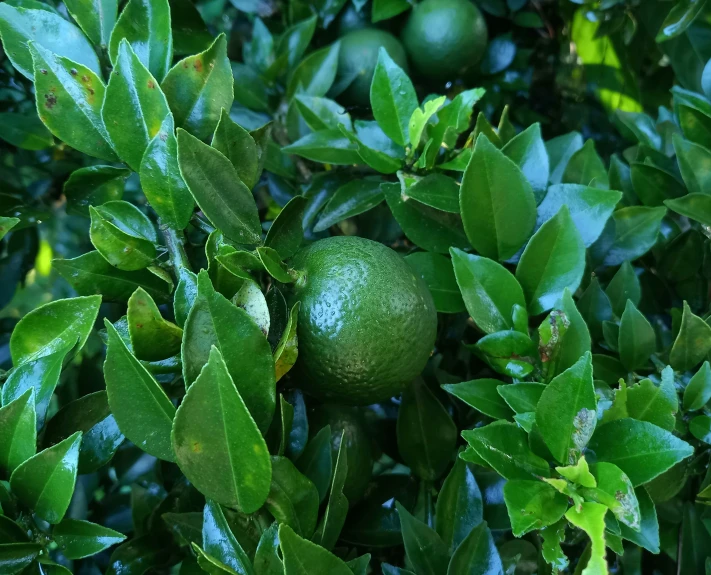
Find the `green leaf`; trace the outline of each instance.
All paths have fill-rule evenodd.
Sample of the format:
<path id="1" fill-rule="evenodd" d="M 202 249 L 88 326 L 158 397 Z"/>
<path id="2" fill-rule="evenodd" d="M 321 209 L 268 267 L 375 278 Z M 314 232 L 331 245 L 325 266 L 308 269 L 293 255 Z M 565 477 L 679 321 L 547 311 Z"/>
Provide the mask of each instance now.
<path id="1" fill-rule="evenodd" d="M 612 307 L 612 311 L 619 317 L 623 315 L 626 305 L 627 300 L 631 300 L 636 307 L 641 299 L 641 285 L 632 265 L 628 262 L 624 262 L 615 274 L 605 290 L 607 296 Z"/>
<path id="2" fill-rule="evenodd" d="M 408 239 L 422 249 L 438 253 L 447 253 L 451 246 L 464 249 L 470 246 L 463 229 L 461 219 L 456 215 L 433 209 L 416 201 L 409 201 L 403 195 L 400 184 L 383 183 L 381 186 L 388 205 L 394 217 L 403 230 Z"/>
<path id="3" fill-rule="evenodd" d="M 263 333 L 245 311 L 235 306 L 214 289 L 205 270 L 198 274 L 198 295 L 185 323 L 182 346 L 183 374 L 186 385 L 190 386 L 212 354 L 211 349 L 214 345 L 221 351 L 229 373 L 240 395 L 260 430 L 266 431 L 272 418 L 276 401 L 274 366 L 270 347 Z"/>
<path id="4" fill-rule="evenodd" d="M 181 175 L 200 208 L 215 226 L 228 238 L 238 243 L 247 244 L 261 244 L 261 228 L 256 205 L 249 189 L 240 180 L 236 171 L 230 161 L 218 151 L 205 144 L 184 130 L 178 129 L 178 159 Z"/>
<path id="5" fill-rule="evenodd" d="M 0 568 L 9 575 L 23 571 L 39 554 L 43 549 L 41 545 L 36 543 L 21 543 L 6 543 L 0 544 Z"/>
<path id="6" fill-rule="evenodd" d="M 512 480 L 505 483 L 503 493 L 514 536 L 520 537 L 531 531 L 552 525 L 562 518 L 568 507 L 568 499 L 547 483 L 542 481 L 522 480 Z"/>
<path id="7" fill-rule="evenodd" d="M 591 547 L 590 556 L 583 572 L 585 575 L 608 574 L 608 567 L 605 558 L 606 551 L 605 544 L 605 523 L 604 519 L 607 509 L 604 505 L 592 502 L 583 502 L 579 509 L 575 506 L 571 507 L 565 514 L 565 516 L 571 524 L 585 531 L 591 541 Z"/>
<path id="8" fill-rule="evenodd" d="M 683 398 L 683 407 L 685 411 L 691 411 L 703 408 L 711 398 L 711 367 L 706 360 L 699 369 L 689 381 L 684 391 Z"/>
<path id="9" fill-rule="evenodd" d="M 514 305 L 526 306 L 523 290 L 514 276 L 505 267 L 490 259 L 466 253 L 454 247 L 450 250 L 454 272 L 466 309 L 478 327 L 486 333 L 491 333 L 514 328 L 512 314 Z"/>
<path id="10" fill-rule="evenodd" d="M 649 147 L 654 150 L 660 150 L 662 143 L 662 139 L 657 130 L 654 119 L 650 116 L 644 113 L 632 112 L 617 110 L 614 115 L 613 122 L 621 124 L 623 130 L 628 130 L 635 139 L 641 144 Z"/>
<path id="11" fill-rule="evenodd" d="M 274 353 L 275 370 L 277 382 L 293 367 L 298 357 L 298 335 L 297 331 L 298 315 L 301 303 L 297 301 L 290 310 L 288 320 L 283 333 L 278 343 Z"/>
<path id="12" fill-rule="evenodd" d="M 265 239 L 265 246 L 274 249 L 282 259 L 287 259 L 293 256 L 298 250 L 304 238 L 304 231 L 303 220 L 308 201 L 304 196 L 295 196 L 284 207 L 277 217 L 272 223 Z"/>
<path id="13" fill-rule="evenodd" d="M 80 559 L 94 555 L 113 545 L 120 543 L 125 540 L 126 536 L 112 529 L 88 521 L 66 518 L 52 530 L 52 536 L 61 549 L 64 556 L 68 559 L 73 560 Z"/>
<path id="14" fill-rule="evenodd" d="M 57 524 L 62 520 L 69 506 L 76 480 L 81 432 L 76 432 L 68 438 L 56 445 L 40 452 L 26 460 L 13 471 L 10 480 L 12 492 L 23 504 L 33 509 L 36 516 L 52 524 Z"/>
<path id="15" fill-rule="evenodd" d="M 54 352 L 39 358 L 22 363 L 8 373 L 8 376 L 2 389 L 2 405 L 7 405 L 25 394 L 28 389 L 33 388 L 38 431 L 43 427 L 52 396 L 58 383 L 65 358 L 74 346 L 74 342 L 70 342 L 67 346 Z"/>
<path id="16" fill-rule="evenodd" d="M 250 560 L 232 532 L 219 504 L 208 499 L 205 505 L 203 514 L 202 545 L 204 551 L 232 569 L 240 575 L 253 575 L 254 573 Z"/>
<path id="17" fill-rule="evenodd" d="M 340 47 L 340 42 L 334 43 L 310 54 L 302 60 L 289 80 L 286 93 L 288 100 L 298 93 L 318 97 L 324 97 L 333 84 L 336 77 Z"/>
<path id="18" fill-rule="evenodd" d="M 57 55 L 32 42 L 29 47 L 36 76 L 35 81 L 35 91 L 37 108 L 39 117 L 52 134 L 70 146 L 91 156 L 114 162 L 118 159 L 110 143 L 110 139 L 101 117 L 101 109 L 106 89 L 101 78 L 89 68 Z"/>
<path id="19" fill-rule="evenodd" d="M 98 206 L 109 201 L 121 200 L 126 180 L 131 175 L 131 170 L 124 168 L 117 168 L 110 166 L 90 166 L 73 171 L 65 183 L 63 189 L 64 194 L 67 198 L 68 210 L 85 216 L 89 215 L 88 206 Z"/>
<path id="20" fill-rule="evenodd" d="M 613 240 L 602 256 L 604 266 L 616 266 L 626 261 L 631 261 L 645 254 L 655 245 L 660 229 L 662 220 L 666 214 L 666 209 L 662 207 L 655 208 L 639 206 L 633 206 L 617 210 L 612 217 L 614 236 Z"/>
<path id="21" fill-rule="evenodd" d="M 77 351 L 83 347 L 90 334 L 98 314 L 101 298 L 96 296 L 57 300 L 43 305 L 26 314 L 16 325 L 10 338 L 10 351 L 14 366 L 63 350 L 76 344 Z"/>
<path id="22" fill-rule="evenodd" d="M 711 168 L 711 151 L 704 147 L 684 139 L 678 134 L 674 134 L 672 140 L 682 178 L 690 194 L 695 194 L 702 193 L 707 194 L 711 193 L 711 177 L 709 176 Z M 674 209 L 669 205 L 670 209 Z"/>
<path id="23" fill-rule="evenodd" d="M 310 480 L 300 473 L 291 461 L 285 457 L 277 456 L 272 456 L 272 473 L 271 486 L 265 507 L 279 523 L 287 525 L 296 532 L 306 537 L 310 537 L 314 532 L 317 521 L 319 502 L 319 496 L 316 488 Z"/>
<path id="24" fill-rule="evenodd" d="M 327 425 L 318 431 L 310 440 L 296 463 L 298 470 L 313 482 L 319 494 L 319 499 L 322 503 L 328 493 L 329 486 L 331 482 L 332 461 L 331 454 L 331 428 Z"/>
<path id="25" fill-rule="evenodd" d="M 259 155 L 256 143 L 250 133 L 231 119 L 227 111 L 223 107 L 212 141 L 212 146 L 230 160 L 242 182 L 251 190 L 255 185 L 259 177 L 258 173 Z"/>
<path id="26" fill-rule="evenodd" d="M 556 215 L 562 206 L 566 205 L 570 211 L 571 216 L 583 240 L 584 245 L 588 247 L 595 242 L 603 231 L 604 227 L 623 195 L 619 192 L 589 187 L 577 184 L 561 184 L 551 186 L 538 209 L 537 225 L 541 225 Z"/>
<path id="27" fill-rule="evenodd" d="M 373 73 L 373 78 L 370 91 L 370 101 L 375 119 L 386 135 L 399 145 L 404 146 L 410 142 L 409 129 L 409 121 L 413 113 L 418 107 L 417 97 L 413 85 L 406 73 L 394 62 L 382 46 L 378 53 L 378 60 Z"/>
<path id="28" fill-rule="evenodd" d="M 509 406 L 513 409 L 516 414 L 521 414 L 535 412 L 539 400 L 546 386 L 544 384 L 536 383 L 521 382 L 511 385 L 501 385 L 497 388 L 498 392 L 504 399 Z"/>
<path id="29" fill-rule="evenodd" d="M 650 423 L 629 418 L 613 420 L 598 427 L 590 442 L 590 448 L 596 453 L 598 461 L 608 462 L 617 465 L 629 478 L 636 487 L 653 479 L 677 463 L 693 454 L 693 448 L 687 443 L 677 438 L 669 432 Z M 624 437 L 626 441 L 619 441 L 619 437 Z"/>
<path id="30" fill-rule="evenodd" d="M 0 5 L 0 34 L 2 38 L 4 50 L 12 64 L 21 74 L 31 80 L 34 76 L 30 43 L 41 47 L 44 51 L 74 62 L 100 75 L 101 69 L 98 58 L 91 45 L 80 29 L 59 15 L 47 10 L 12 6 L 7 2 Z"/>
<path id="31" fill-rule="evenodd" d="M 561 544 L 565 540 L 567 521 L 563 519 L 557 523 L 541 530 L 540 534 L 542 538 L 541 549 L 541 554 L 544 560 L 553 567 L 554 573 L 556 569 L 560 572 L 566 569 L 569 563 L 568 559 L 562 551 Z"/>
<path id="32" fill-rule="evenodd" d="M 530 240 L 521 257 L 516 272 L 516 276 L 529 302 L 529 314 L 536 315 L 551 309 L 562 296 L 566 287 L 573 293 L 579 285 L 585 268 L 585 249 L 584 244 L 567 207 L 563 206 L 555 216 L 544 223 Z"/>
<path id="33" fill-rule="evenodd" d="M 442 146 L 454 150 L 458 136 L 469 128 L 474 105 L 483 97 L 486 91 L 482 88 L 473 88 L 459 93 L 450 103 L 445 105 L 437 112 L 438 122 L 428 131 L 432 141 L 431 149 L 436 155 Z M 432 167 L 435 157 L 427 157 L 428 168 Z"/>
<path id="34" fill-rule="evenodd" d="M 155 244 L 136 232 L 126 225 L 132 221 L 111 218 L 111 214 L 102 210 L 102 205 L 97 208 L 89 206 L 91 218 L 90 237 L 93 245 L 106 261 L 120 270 L 127 271 L 134 271 L 146 268 L 154 261 L 157 255 Z M 131 206 L 127 211 L 134 211 L 136 214 L 130 214 L 132 219 L 145 218 L 144 214 L 130 203 L 125 206 Z M 105 219 L 104 215 L 110 216 Z"/>
<path id="35" fill-rule="evenodd" d="M 352 142 L 338 130 L 320 130 L 307 135 L 290 145 L 283 147 L 281 152 L 297 155 L 316 162 L 338 165 L 345 165 L 360 164 L 361 162 L 356 145 Z"/>
<path id="36" fill-rule="evenodd" d="M 689 431 L 698 440 L 711 445 L 711 417 L 704 415 L 698 415 L 689 422 Z"/>
<path id="37" fill-rule="evenodd" d="M 168 103 L 156 80 L 143 64 L 126 40 L 122 40 L 114 60 L 114 68 L 110 75 L 102 108 L 102 118 L 114 149 L 120 157 L 135 171 L 139 171 L 144 153 L 149 144 L 158 134 L 166 117 L 169 113 Z"/>
<path id="38" fill-rule="evenodd" d="M 570 132 L 570 133 L 562 135 L 545 142 L 546 149 L 548 153 L 550 164 L 550 184 L 562 184 L 563 174 L 572 156 L 583 147 L 583 139 L 580 133 L 576 132 Z"/>
<path id="39" fill-rule="evenodd" d="M 168 358 L 180 352 L 182 336 L 182 330 L 174 324 L 163 319 L 158 308 L 153 300 L 146 291 L 139 287 L 132 295 L 128 302 L 127 319 L 132 348 L 137 358 L 148 361 L 156 361 Z"/>
<path id="40" fill-rule="evenodd" d="M 450 463 L 454 455 L 457 436 L 457 428 L 446 410 L 421 378 L 417 378 L 412 384 L 403 391 L 397 422 L 397 440 L 399 452 L 405 462 L 411 469 L 413 473 L 424 480 L 433 481 L 442 475 Z M 434 434 L 428 430 L 438 430 Z"/>
<path id="41" fill-rule="evenodd" d="M 603 322 L 612 321 L 612 306 L 607 294 L 601 288 L 597 277 L 593 276 L 587 288 L 578 301 L 577 306 L 580 313 L 587 325 L 594 340 L 597 341 L 601 340 L 603 336 L 602 331 Z"/>
<path id="42" fill-rule="evenodd" d="M 112 64 L 115 65 L 119 52 L 119 46 L 122 40 L 126 39 L 131 45 L 142 63 L 159 82 L 163 80 L 171 64 L 173 52 L 171 27 L 170 26 L 170 8 L 168 0 L 129 0 L 120 15 L 111 35 L 108 48 L 108 53 Z"/>
<path id="43" fill-rule="evenodd" d="M 197 564 L 201 571 L 213 575 L 234 575 L 234 570 L 214 557 L 210 555 L 200 548 L 194 541 L 191 546 L 197 557 Z"/>
<path id="44" fill-rule="evenodd" d="M 509 419 L 514 415 L 508 405 L 500 395 L 497 390 L 501 383 L 498 379 L 478 379 L 470 381 L 454 384 L 446 384 L 442 386 L 446 391 L 458 398 L 468 405 L 486 415 L 495 419 Z"/>
<path id="45" fill-rule="evenodd" d="M 279 530 L 279 538 L 284 564 L 284 575 L 353 575 L 351 569 L 340 559 L 325 549 L 301 537 L 288 525 L 280 525 Z"/>
<path id="46" fill-rule="evenodd" d="M 0 216 L 0 240 L 2 240 L 8 232 L 20 222 L 20 218 L 8 217 Z"/>
<path id="47" fill-rule="evenodd" d="M 655 39 L 657 43 L 662 43 L 683 34 L 689 27 L 705 7 L 706 2 L 702 0 L 689 0 L 685 2 L 681 2 L 673 6 L 668 13 L 657 34 Z"/>
<path id="48" fill-rule="evenodd" d="M 666 199 L 682 196 L 686 193 L 684 186 L 674 175 L 656 166 L 649 164 L 634 162 L 631 166 L 631 177 L 634 190 L 636 194 L 644 205 L 651 206 L 661 206 Z"/>
<path id="49" fill-rule="evenodd" d="M 483 427 L 463 431 L 462 436 L 482 459 L 505 479 L 523 479 L 528 480 L 550 476 L 549 466 L 546 461 L 532 452 L 528 444 L 528 436 L 526 432 L 515 424 L 506 422 L 497 422 Z"/>
<path id="50" fill-rule="evenodd" d="M 360 160 L 377 171 L 384 174 L 394 174 L 403 167 L 404 150 L 386 136 L 375 122 L 356 120 L 357 135 L 347 131 L 344 126 L 339 126 L 339 131 L 355 147 Z"/>
<path id="51" fill-rule="evenodd" d="M 396 502 L 406 554 L 410 563 L 419 575 L 444 575 L 447 571 L 447 566 L 449 562 L 449 555 L 447 546 L 436 531 L 410 514 L 404 506 Z"/>
<path id="52" fill-rule="evenodd" d="M 561 340 L 558 344 L 554 371 L 548 371 L 549 376 L 556 375 L 575 364 L 585 353 L 591 351 L 591 339 L 587 324 L 578 310 L 569 289 L 565 288 L 561 301 L 555 306 L 564 313 L 569 323 L 569 324 Z"/>
<path id="53" fill-rule="evenodd" d="M 671 368 L 667 367 L 662 373 L 661 383 L 658 387 L 649 378 L 627 388 L 627 410 L 629 417 L 643 421 L 647 421 L 669 431 L 673 431 L 676 422 L 675 417 L 678 410 L 678 398 L 674 383 L 674 376 Z"/>
<path id="54" fill-rule="evenodd" d="M 346 219 L 363 213 L 379 205 L 384 199 L 380 186 L 381 180 L 373 178 L 371 179 L 353 180 L 340 187 L 330 199 L 322 211 L 318 221 L 312 231 L 317 232 L 326 230 L 330 227 Z"/>
<path id="55" fill-rule="evenodd" d="M 268 450 L 259 430 L 234 383 L 218 348 L 212 345 L 208 360 L 197 378 L 188 389 L 187 393 L 176 413 L 171 435 L 174 450 L 178 464 L 189 481 L 207 497 L 227 506 L 237 506 L 243 513 L 251 513 L 260 508 L 267 498 L 271 473 Z"/>
<path id="56" fill-rule="evenodd" d="M 471 159 L 464 173 L 460 193 L 460 204 L 463 223 L 467 236 L 475 249 L 482 255 L 497 260 L 505 260 L 513 256 L 523 245 L 534 229 L 536 214 L 535 201 L 532 189 L 519 167 L 509 159 L 486 138 L 481 137 L 477 139 Z"/>
<path id="57" fill-rule="evenodd" d="M 417 149 L 421 141 L 421 138 L 429 121 L 446 101 L 446 96 L 441 96 L 423 103 L 423 108 L 418 107 L 413 111 L 408 123 L 408 130 L 411 147 L 413 151 Z M 378 2 L 376 1 L 373 8 L 375 22 L 375 13 L 377 9 Z M 404 3 L 408 9 L 409 5 L 405 2 Z M 398 2 L 403 0 L 394 0 Z"/>
<path id="58" fill-rule="evenodd" d="M 630 480 L 619 467 L 610 463 L 600 462 L 592 466 L 594 485 L 585 489 L 582 493 L 586 499 L 606 505 L 620 522 L 634 530 L 639 530 L 641 519 L 639 504 Z"/>
<path id="59" fill-rule="evenodd" d="M 420 276 L 425 281 L 433 298 L 437 311 L 441 313 L 457 313 L 465 310 L 465 306 L 455 277 L 451 260 L 439 254 L 428 252 L 416 252 L 408 255 L 404 258 L 416 274 Z"/>
<path id="60" fill-rule="evenodd" d="M 346 110 L 336 102 L 327 98 L 305 95 L 307 94 L 296 94 L 293 101 L 307 125 L 311 130 L 316 131 L 327 129 L 337 130 L 342 125 L 348 132 L 353 130 L 350 116 Z"/>
<path id="61" fill-rule="evenodd" d="M 58 443 L 77 431 L 82 431 L 82 441 L 80 449 L 78 470 L 79 474 L 91 473 L 106 464 L 113 456 L 125 439 L 116 422 L 115 418 L 110 409 L 106 391 L 98 391 L 84 396 L 67 404 L 58 411 L 48 422 L 43 437 L 43 445 L 48 446 Z"/>
<path id="62" fill-rule="evenodd" d="M 387 20 L 411 8 L 411 4 L 405 0 L 374 0 L 372 10 L 372 15 L 371 22 L 375 23 L 380 21 Z"/>
<path id="63" fill-rule="evenodd" d="M 627 300 L 624 312 L 621 317 L 618 346 L 621 360 L 629 372 L 647 365 L 651 356 L 656 350 L 656 336 L 654 330 L 643 314 L 638 311 L 632 300 Z"/>
<path id="64" fill-rule="evenodd" d="M 105 318 L 108 341 L 104 372 L 109 404 L 121 431 L 130 440 L 146 452 L 167 461 L 174 461 L 175 456 L 171 447 L 170 433 L 175 413 L 175 408 L 163 389 L 148 371 L 132 354 L 114 326 Z"/>
<path id="65" fill-rule="evenodd" d="M 254 559 L 254 568 L 256 575 L 283 575 L 284 571 L 284 567 L 278 552 L 279 546 L 279 538 L 278 534 L 279 524 L 275 521 L 268 529 L 264 530 L 258 544 Z"/>
<path id="66" fill-rule="evenodd" d="M 622 537 L 645 549 L 655 554 L 659 553 L 660 549 L 660 534 L 655 505 L 648 493 L 645 487 L 640 486 L 635 489 L 634 492 L 639 505 L 640 518 L 639 530 L 632 529 L 623 523 L 619 523 Z"/>
<path id="67" fill-rule="evenodd" d="M 545 196 L 548 183 L 550 170 L 548 153 L 541 135 L 540 123 L 535 123 L 511 139 L 511 140 L 500 150 L 520 168 L 530 185 L 537 203 Z"/>
<path id="68" fill-rule="evenodd" d="M 664 205 L 671 210 L 700 223 L 705 226 L 711 226 L 711 195 L 704 193 L 691 193 L 683 197 L 664 201 Z"/>
<path id="69" fill-rule="evenodd" d="M 496 371 L 510 377 L 521 379 L 533 371 L 535 361 L 534 357 L 537 351 L 535 345 L 528 335 L 517 331 L 506 330 L 490 334 L 480 339 L 470 348 Z"/>
<path id="70" fill-rule="evenodd" d="M 275 279 L 280 282 L 288 284 L 294 282 L 296 278 L 290 274 L 288 268 L 281 259 L 277 252 L 271 248 L 267 247 L 257 247 L 256 252 L 266 271 Z"/>
<path id="71" fill-rule="evenodd" d="M 600 157 L 597 153 L 595 149 L 594 141 L 590 139 L 586 141 L 580 149 L 571 155 L 562 176 L 562 183 L 566 183 L 579 184 L 585 186 L 600 186 L 606 189 L 609 183 L 607 171 Z"/>
<path id="72" fill-rule="evenodd" d="M 223 109 L 228 110 L 232 107 L 234 96 L 234 80 L 229 60 L 227 56 L 227 41 L 225 35 L 221 33 L 208 49 L 201 53 L 185 58 L 174 65 L 167 74 L 161 85 L 175 120 L 176 126 L 185 130 L 200 140 L 207 139 L 216 129 Z"/>
<path id="73" fill-rule="evenodd" d="M 458 214 L 460 210 L 459 205 L 459 195 L 460 185 L 453 179 L 440 173 L 434 173 L 416 181 L 416 182 L 407 188 L 407 196 L 433 208 L 447 212 Z"/>
<path id="74" fill-rule="evenodd" d="M 502 562 L 491 533 L 486 522 L 482 522 L 469 533 L 453 554 L 447 570 L 447 575 L 500 575 L 504 573 Z"/>
<path id="75" fill-rule="evenodd" d="M 437 498 L 435 518 L 435 527 L 437 532 L 448 547 L 451 554 L 464 541 L 471 530 L 480 524 L 483 518 L 483 505 L 482 496 L 471 466 L 460 458 L 457 458 L 450 472 L 444 482 Z"/>
<path id="76" fill-rule="evenodd" d="M 51 134 L 44 125 L 36 114 L 0 113 L 0 137 L 11 144 L 26 150 L 41 150 L 49 147 L 54 144 L 54 140 Z"/>
<path id="77" fill-rule="evenodd" d="M 572 465 L 578 460 L 592 435 L 597 421 L 596 414 L 597 401 L 593 384 L 591 355 L 588 351 L 579 361 L 551 381 L 543 392 L 536 408 L 536 423 L 547 446 L 556 460 L 566 465 Z"/>
<path id="78" fill-rule="evenodd" d="M 688 303 L 684 300 L 683 312 L 680 329 L 670 352 L 669 361 L 674 369 L 682 371 L 692 369 L 704 359 L 711 348 L 711 327 L 701 318 L 692 313 Z"/>
<path id="79" fill-rule="evenodd" d="M 92 251 L 76 258 L 65 260 L 53 260 L 53 266 L 69 283 L 79 294 L 87 296 L 94 294 L 100 294 L 105 301 L 127 302 L 131 294 L 139 287 L 145 289 L 157 303 L 165 303 L 169 301 L 170 287 L 162 277 L 155 274 L 149 269 L 134 271 L 125 271 L 119 270 L 107 262 L 98 251 Z"/>
<path id="80" fill-rule="evenodd" d="M 315 543 L 330 551 L 337 542 L 345 522 L 349 507 L 349 502 L 343 491 L 348 476 L 347 450 L 344 431 L 341 436 L 332 478 L 329 497 L 325 512 L 319 525 L 312 539 Z"/>
<path id="81" fill-rule="evenodd" d="M 30 388 L 21 396 L 9 403 L 5 402 L 0 411 L 0 468 L 9 473 L 13 471 L 21 464 L 35 454 L 37 439 L 37 428 L 35 410 L 34 388 Z"/>
<path id="82" fill-rule="evenodd" d="M 118 4 L 117 0 L 67 0 L 65 3 L 67 10 L 71 16 L 79 25 L 90 40 L 96 45 L 104 48 L 108 45 L 111 33 L 117 20 L 117 14 Z"/>

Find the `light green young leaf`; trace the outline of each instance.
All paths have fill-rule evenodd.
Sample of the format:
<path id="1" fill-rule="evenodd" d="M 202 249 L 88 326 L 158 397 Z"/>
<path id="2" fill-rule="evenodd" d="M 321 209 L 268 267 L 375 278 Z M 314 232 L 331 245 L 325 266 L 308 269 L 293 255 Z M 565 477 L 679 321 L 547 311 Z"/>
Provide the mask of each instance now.
<path id="1" fill-rule="evenodd" d="M 503 493 L 514 536 L 520 537 L 531 531 L 552 525 L 562 518 L 568 508 L 568 499 L 547 483 L 542 481 L 524 480 L 512 480 L 505 483 Z"/>
<path id="2" fill-rule="evenodd" d="M 437 112 L 446 100 L 446 96 L 441 96 L 424 103 L 422 108 L 418 107 L 413 111 L 408 124 L 409 128 L 409 138 L 412 150 L 417 150 L 423 133 L 428 122 Z"/>
<path id="3" fill-rule="evenodd" d="M 605 558 L 606 551 L 605 542 L 605 523 L 604 519 L 607 509 L 604 505 L 592 502 L 584 502 L 579 510 L 574 506 L 569 509 L 565 514 L 565 516 L 571 524 L 585 531 L 592 543 L 590 557 L 581 575 L 607 575 L 608 571 L 608 567 Z"/>

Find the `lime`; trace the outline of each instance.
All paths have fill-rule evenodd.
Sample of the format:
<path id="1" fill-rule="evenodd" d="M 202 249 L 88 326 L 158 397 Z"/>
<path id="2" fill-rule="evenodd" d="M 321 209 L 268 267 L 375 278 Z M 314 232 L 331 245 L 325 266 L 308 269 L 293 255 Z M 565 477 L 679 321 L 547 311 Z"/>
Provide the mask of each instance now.
<path id="1" fill-rule="evenodd" d="M 459 76 L 466 75 L 481 59 L 487 43 L 487 29 L 485 21 L 479 9 L 469 0 L 425 0 L 413 8 L 401 36 L 411 62 L 419 74 L 428 79 L 437 81 L 452 80 Z"/>
<path id="2" fill-rule="evenodd" d="M 361 499 L 371 479 L 373 462 L 371 448 L 370 439 L 365 429 L 363 419 L 357 408 L 332 404 L 325 404 L 314 409 L 309 418 L 309 427 L 312 432 L 317 432 L 328 424 L 331 428 L 332 448 L 332 460 L 334 467 L 343 436 L 347 465 L 347 474 L 343 492 L 351 504 Z"/>
<path id="3" fill-rule="evenodd" d="M 296 283 L 290 299 L 301 301 L 298 323 L 298 356 L 295 375 L 301 378 L 300 385 L 307 392 L 321 399 L 361 405 L 376 403 L 397 394 L 422 371 L 433 348 L 436 334 L 437 319 L 432 297 L 424 283 L 397 253 L 382 244 L 364 238 L 340 236 L 320 240 L 299 251 L 294 258 L 292 266 L 305 274 Z"/>
<path id="4" fill-rule="evenodd" d="M 351 105 L 368 106 L 370 101 L 370 88 L 374 71 L 378 58 L 379 48 L 383 46 L 393 60 L 406 71 L 408 70 L 406 53 L 403 47 L 396 37 L 386 31 L 370 28 L 350 32 L 340 39 L 341 44 L 339 54 L 337 85 L 347 86 L 338 99 L 344 104 Z"/>

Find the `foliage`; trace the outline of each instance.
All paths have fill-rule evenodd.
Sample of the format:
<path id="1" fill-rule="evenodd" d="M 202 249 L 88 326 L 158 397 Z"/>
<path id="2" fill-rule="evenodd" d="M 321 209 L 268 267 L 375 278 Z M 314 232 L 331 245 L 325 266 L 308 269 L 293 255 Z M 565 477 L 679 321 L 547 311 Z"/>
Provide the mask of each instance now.
<path id="1" fill-rule="evenodd" d="M 369 108 L 343 108 L 338 98 L 354 79 L 339 71 L 340 35 L 365 18 L 395 33 L 409 16 L 410 3 L 396 0 L 310 2 L 145 0 L 49 3 L 15 0 L 0 5 L 0 139 L 0 274 L 0 564 L 2 573 L 235 573 L 248 575 L 582 573 L 708 573 L 711 544 L 711 325 L 709 311 L 711 195 L 711 44 L 705 38 L 711 11 L 703 0 L 530 3 L 525 0 L 480 0 L 491 37 L 474 82 L 468 74 L 444 84 L 406 72 L 382 47 L 373 66 Z M 429 288 L 438 314 L 437 341 L 424 371 L 391 400 L 363 407 L 324 404 L 309 395 L 299 367 L 300 302 L 293 295 L 305 276 L 295 256 L 303 246 L 332 235 L 358 235 L 392 247 Z M 359 328 L 377 345 L 380 317 Z"/>

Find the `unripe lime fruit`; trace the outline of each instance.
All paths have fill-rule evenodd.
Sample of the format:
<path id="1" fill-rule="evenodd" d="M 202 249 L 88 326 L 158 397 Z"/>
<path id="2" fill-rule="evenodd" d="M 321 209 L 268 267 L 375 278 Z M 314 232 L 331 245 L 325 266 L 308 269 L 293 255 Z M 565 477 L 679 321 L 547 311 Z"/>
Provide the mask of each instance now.
<path id="1" fill-rule="evenodd" d="M 401 36 L 411 62 L 419 74 L 428 79 L 437 81 L 450 80 L 466 75 L 481 59 L 487 44 L 487 29 L 485 21 L 479 9 L 469 0 L 425 0 L 413 8 Z"/>
<path id="2" fill-rule="evenodd" d="M 432 296 L 424 283 L 398 254 L 382 244 L 364 238 L 340 236 L 320 240 L 298 251 L 291 266 L 303 274 L 290 295 L 292 301 L 301 300 L 298 322 L 298 357 L 295 374 L 301 387 L 313 396 L 342 403 L 364 405 L 379 402 L 397 394 L 422 371 L 433 348 L 436 334 L 437 318 Z"/>
<path id="3" fill-rule="evenodd" d="M 374 70 L 378 60 L 379 49 L 383 47 L 397 64 L 406 71 L 408 70 L 406 53 L 400 41 L 393 35 L 385 31 L 372 28 L 367 28 L 350 32 L 340 39 L 340 44 L 337 82 L 346 82 L 352 78 L 348 86 L 339 97 L 340 102 L 347 105 L 369 106 L 370 100 L 370 89 Z"/>

